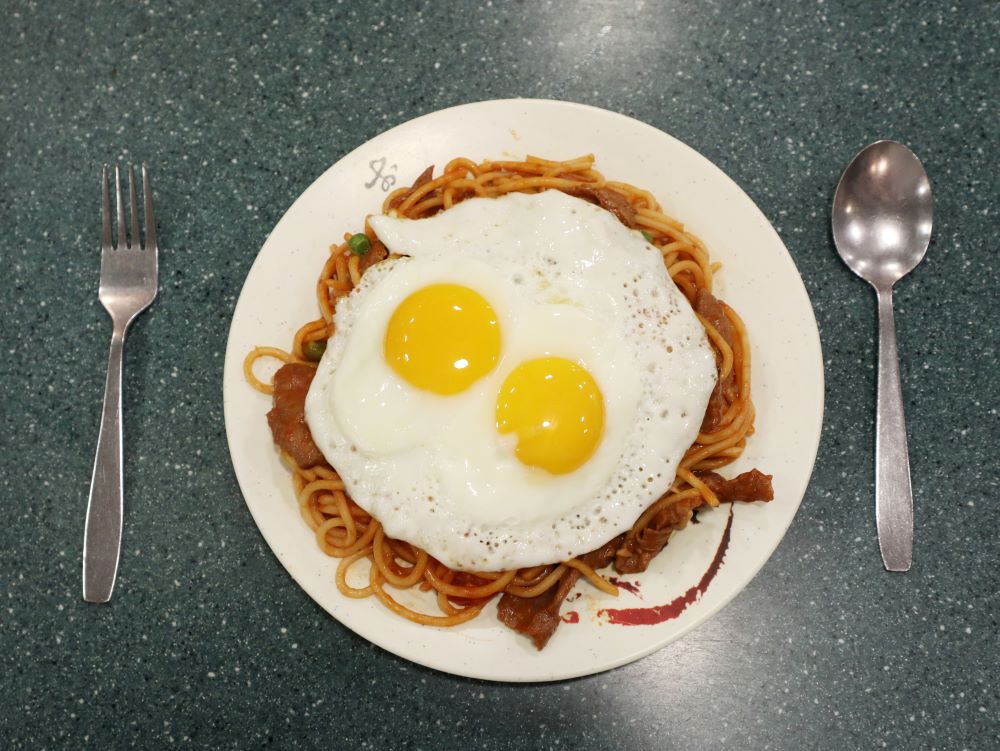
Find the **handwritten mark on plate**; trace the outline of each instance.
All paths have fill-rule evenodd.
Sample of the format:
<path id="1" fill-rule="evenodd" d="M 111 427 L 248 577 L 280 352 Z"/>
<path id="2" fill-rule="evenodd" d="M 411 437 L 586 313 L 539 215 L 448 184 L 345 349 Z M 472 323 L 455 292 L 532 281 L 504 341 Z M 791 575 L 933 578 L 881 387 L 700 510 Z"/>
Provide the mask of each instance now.
<path id="1" fill-rule="evenodd" d="M 369 161 L 369 167 L 373 174 L 371 180 L 365 183 L 364 186 L 367 190 L 373 187 L 378 183 L 383 192 L 388 192 L 396 182 L 396 178 L 395 173 L 397 169 L 397 164 L 393 163 L 387 167 L 387 158 L 383 156 Z"/>

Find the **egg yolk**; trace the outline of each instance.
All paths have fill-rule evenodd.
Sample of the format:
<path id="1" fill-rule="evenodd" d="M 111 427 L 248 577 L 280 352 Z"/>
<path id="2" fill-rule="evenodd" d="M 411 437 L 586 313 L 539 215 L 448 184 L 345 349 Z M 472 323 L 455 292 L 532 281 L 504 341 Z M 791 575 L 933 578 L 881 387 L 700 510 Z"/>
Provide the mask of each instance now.
<path id="1" fill-rule="evenodd" d="M 579 468 L 592 456 L 600 441 L 604 426 L 604 398 L 596 382 L 585 368 L 567 359 L 555 357 L 545 357 L 524 362 L 514 368 L 503 383 L 497 400 L 496 427 L 501 434 L 514 433 L 517 437 L 516 456 L 524 464 L 546 470 L 553 474 L 566 474 Z"/>
<path id="2" fill-rule="evenodd" d="M 500 356 L 501 336 L 496 314 L 487 300 L 474 290 L 460 285 L 442 283 L 430 285 L 414 292 L 401 302 L 394 312 L 387 327 L 384 346 L 386 360 L 398 375 L 413 386 L 438 394 L 449 395 L 461 392 L 494 368 Z"/>

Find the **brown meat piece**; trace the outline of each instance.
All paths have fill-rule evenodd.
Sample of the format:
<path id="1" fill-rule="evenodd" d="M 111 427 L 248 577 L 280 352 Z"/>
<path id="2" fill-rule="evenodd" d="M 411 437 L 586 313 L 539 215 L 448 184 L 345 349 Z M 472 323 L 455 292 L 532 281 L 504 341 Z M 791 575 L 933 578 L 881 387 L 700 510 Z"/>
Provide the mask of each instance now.
<path id="1" fill-rule="evenodd" d="M 700 495 L 670 504 L 658 513 L 649 524 L 637 534 L 631 530 L 626 534 L 622 544 L 615 552 L 615 569 L 622 574 L 644 572 L 651 561 L 665 546 L 673 532 L 684 528 L 690 520 L 695 509 L 703 505 L 704 501 Z"/>
<path id="2" fill-rule="evenodd" d="M 431 180 L 433 176 L 434 165 L 430 165 L 424 170 L 406 192 L 399 195 L 390 202 L 390 208 L 396 208 L 404 201 L 415 191 Z"/>
<path id="3" fill-rule="evenodd" d="M 718 380 L 711 394 L 701 428 L 702 432 L 711 432 L 717 428 L 730 403 L 738 397 L 738 385 L 734 368 L 724 381 Z M 735 331 L 731 321 L 725 313 L 725 305 L 706 290 L 699 288 L 693 306 L 695 311 L 712 325 L 731 347 L 735 340 Z M 722 363 L 717 355 L 717 365 Z"/>
<path id="4" fill-rule="evenodd" d="M 696 312 L 711 323 L 719 332 L 725 340 L 731 347 L 735 339 L 735 331 L 730 319 L 726 316 L 724 303 L 720 301 L 704 288 L 699 288 L 693 307 Z"/>
<path id="5" fill-rule="evenodd" d="M 389 253 L 385 245 L 377 238 L 371 240 L 371 247 L 359 260 L 359 273 L 363 274 L 365 270 L 388 257 Z"/>
<path id="6" fill-rule="evenodd" d="M 733 478 L 726 479 L 714 472 L 699 472 L 695 474 L 708 486 L 721 502 L 736 501 L 748 502 L 757 501 L 771 501 L 774 497 L 772 482 L 772 475 L 765 474 L 756 469 L 752 469 Z"/>
<path id="7" fill-rule="evenodd" d="M 541 651 L 560 623 L 559 609 L 580 575 L 576 569 L 568 569 L 556 584 L 543 593 L 533 598 L 525 598 L 510 594 L 504 594 L 498 603 L 497 614 L 499 620 L 513 630 L 531 638 L 537 649 Z"/>
<path id="8" fill-rule="evenodd" d="M 305 469 L 326 461 L 314 442 L 305 419 L 304 408 L 306 396 L 316 371 L 314 367 L 300 363 L 289 363 L 281 367 L 274 375 L 273 408 L 266 414 L 275 444 L 290 455 L 299 467 Z"/>
<path id="9" fill-rule="evenodd" d="M 568 595 L 581 574 L 578 570 L 569 567 L 557 583 L 539 596 L 532 598 L 526 598 L 504 593 L 498 604 L 498 619 L 508 627 L 531 638 L 537 649 L 541 651 L 560 623 L 560 606 Z M 581 561 L 595 570 L 602 568 L 610 562 L 623 537 L 619 536 L 598 549 L 580 557 Z"/>
<path id="10" fill-rule="evenodd" d="M 639 534 L 627 533 L 621 547 L 616 551 L 615 566 L 620 573 L 636 573 L 645 571 L 651 561 L 666 545 L 672 532 L 685 528 L 690 521 L 695 510 L 705 503 L 699 495 L 670 505 L 658 513 Z M 769 501 L 773 499 L 772 476 L 763 474 L 756 468 L 728 480 L 713 472 L 700 472 L 696 474 L 717 496 L 721 502 L 738 501 L 746 502 L 759 501 Z"/>
<path id="11" fill-rule="evenodd" d="M 584 185 L 572 188 L 563 188 L 562 192 L 596 204 L 615 215 L 626 227 L 635 228 L 636 213 L 626 197 L 620 193 L 610 188 L 591 188 Z"/>
<path id="12" fill-rule="evenodd" d="M 703 497 L 697 496 L 667 506 L 638 534 L 628 533 L 621 535 L 600 548 L 581 557 L 582 561 L 595 570 L 601 569 L 614 559 L 616 571 L 625 574 L 646 571 L 650 562 L 665 546 L 673 533 L 687 526 L 695 510 L 704 504 Z M 569 569 L 555 586 L 535 598 L 526 598 L 504 593 L 498 604 L 498 619 L 512 629 L 531 638 L 537 649 L 541 650 L 559 625 L 561 605 L 581 575 L 576 569 Z M 723 501 L 768 501 L 773 499 L 772 477 L 755 469 L 728 480 L 713 472 L 698 473 L 699 478 Z"/>

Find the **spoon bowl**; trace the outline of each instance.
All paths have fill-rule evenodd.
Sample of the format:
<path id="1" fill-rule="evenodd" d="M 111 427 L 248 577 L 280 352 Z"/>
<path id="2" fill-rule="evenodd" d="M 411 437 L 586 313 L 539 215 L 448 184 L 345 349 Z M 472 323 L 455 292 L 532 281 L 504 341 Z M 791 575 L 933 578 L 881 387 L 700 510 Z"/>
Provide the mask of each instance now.
<path id="1" fill-rule="evenodd" d="M 879 359 L 876 430 L 876 524 L 883 563 L 888 571 L 908 571 L 912 562 L 913 518 L 912 495 L 904 414 L 892 301 L 892 286 L 921 261 L 927 251 L 933 223 L 933 205 L 929 181 L 920 160 L 906 147 L 894 141 L 884 140 L 871 144 L 854 157 L 839 181 L 833 202 L 832 227 L 835 246 L 848 267 L 875 288 L 878 300 L 879 336 Z"/>
<path id="2" fill-rule="evenodd" d="M 833 204 L 832 221 L 834 240 L 840 255 L 851 270 L 877 288 L 890 286 L 914 268 L 925 255 L 931 235 L 933 211 L 933 202 L 928 177 L 920 161 L 906 146 L 891 140 L 874 142 L 857 154 L 843 174 L 837 187 Z"/>

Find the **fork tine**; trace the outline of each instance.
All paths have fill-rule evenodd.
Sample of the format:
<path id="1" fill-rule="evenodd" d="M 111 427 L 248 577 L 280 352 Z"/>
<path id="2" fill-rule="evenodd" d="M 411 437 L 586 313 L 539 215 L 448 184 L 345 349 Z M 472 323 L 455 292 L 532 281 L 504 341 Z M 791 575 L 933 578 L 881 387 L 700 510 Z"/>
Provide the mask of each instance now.
<path id="1" fill-rule="evenodd" d="M 144 200 L 145 204 L 144 211 L 144 217 L 146 224 L 145 246 L 147 250 L 157 251 L 156 226 L 151 185 L 147 165 L 143 163 L 141 169 L 143 185 Z"/>
<path id="2" fill-rule="evenodd" d="M 140 249 L 140 234 L 138 212 L 138 202 L 135 173 L 133 165 L 129 163 L 128 170 L 129 204 L 130 220 L 130 247 L 134 249 Z"/>
<path id="3" fill-rule="evenodd" d="M 127 244 L 125 214 L 122 188 L 120 178 L 120 170 L 116 163 L 115 170 L 115 183 L 116 197 L 117 219 L 117 229 L 118 229 L 116 249 L 127 249 Z"/>
<path id="4" fill-rule="evenodd" d="M 101 179 L 102 236 L 102 250 L 110 249 L 112 245 L 111 227 L 110 204 L 108 181 L 108 170 L 106 165 L 102 168 Z"/>

